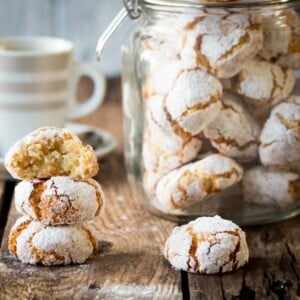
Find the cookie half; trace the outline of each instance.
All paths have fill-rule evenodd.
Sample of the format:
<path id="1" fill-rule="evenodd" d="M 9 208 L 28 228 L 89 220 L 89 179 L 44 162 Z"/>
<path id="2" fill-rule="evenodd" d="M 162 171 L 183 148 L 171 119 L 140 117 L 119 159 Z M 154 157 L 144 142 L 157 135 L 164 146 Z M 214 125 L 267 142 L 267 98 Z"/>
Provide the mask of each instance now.
<path id="1" fill-rule="evenodd" d="M 5 156 L 5 165 L 10 174 L 15 178 L 23 180 L 46 179 L 56 176 L 67 176 L 77 180 L 82 180 L 96 175 L 98 171 L 98 167 L 97 158 L 91 146 L 84 146 L 78 137 L 69 130 L 50 127 L 43 127 L 31 133 L 16 143 Z"/>

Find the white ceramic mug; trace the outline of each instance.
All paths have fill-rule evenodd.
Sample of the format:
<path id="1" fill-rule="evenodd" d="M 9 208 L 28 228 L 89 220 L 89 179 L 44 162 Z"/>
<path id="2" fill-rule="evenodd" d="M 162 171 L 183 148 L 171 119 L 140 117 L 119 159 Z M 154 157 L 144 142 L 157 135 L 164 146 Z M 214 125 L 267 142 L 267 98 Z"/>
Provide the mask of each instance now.
<path id="1" fill-rule="evenodd" d="M 0 157 L 4 154 L 14 142 L 28 133 L 42 126 L 49 126 L 64 127 L 66 120 L 87 115 L 96 109 L 102 103 L 105 90 L 105 81 L 96 66 L 73 63 L 73 44 L 69 41 L 51 37 L 25 37 L 14 37 L 0 38 Z M 94 84 L 93 95 L 83 103 L 76 100 L 76 89 L 81 76 L 87 76 L 91 78 Z"/>

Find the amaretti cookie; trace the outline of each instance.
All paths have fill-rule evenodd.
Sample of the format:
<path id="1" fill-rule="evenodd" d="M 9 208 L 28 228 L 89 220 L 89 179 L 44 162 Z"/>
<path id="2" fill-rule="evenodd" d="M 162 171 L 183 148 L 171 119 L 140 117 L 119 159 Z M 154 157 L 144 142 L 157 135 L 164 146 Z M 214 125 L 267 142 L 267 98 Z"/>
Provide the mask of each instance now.
<path id="1" fill-rule="evenodd" d="M 196 18 L 185 26 L 185 32 L 183 38 L 183 43 L 181 53 L 181 57 L 187 64 L 197 66 L 215 75 L 220 78 L 229 78 L 237 74 L 242 68 L 245 62 L 252 58 L 262 49 L 263 41 L 263 36 L 260 17 L 243 14 L 228 14 L 226 15 L 213 15 Z"/>
<path id="2" fill-rule="evenodd" d="M 193 137 L 189 140 L 182 144 L 182 147 L 171 149 L 167 149 L 162 146 L 158 142 L 153 136 L 151 132 L 151 128 L 149 128 L 145 133 L 143 144 L 143 150 L 142 154 L 143 158 L 144 168 L 149 171 L 162 174 L 165 174 L 174 169 L 179 167 L 192 160 L 197 156 L 201 148 L 202 144 L 201 138 L 198 136 Z"/>
<path id="3" fill-rule="evenodd" d="M 292 69 L 284 69 L 277 65 L 268 62 L 255 59 L 247 62 L 239 74 L 231 79 L 226 84 L 226 88 L 239 94 L 251 100 L 263 103 L 267 103 L 271 107 L 289 97 L 295 85 L 295 76 Z"/>
<path id="4" fill-rule="evenodd" d="M 259 153 L 262 164 L 266 166 L 274 166 L 278 165 L 282 166 L 300 160 L 300 97 L 296 96 L 291 96 L 290 98 L 276 106 L 272 111 L 270 117 L 265 124 L 260 137 L 260 142 Z"/>
<path id="5" fill-rule="evenodd" d="M 5 166 L 12 176 L 17 179 L 28 180 L 49 178 L 53 176 L 68 176 L 74 179 L 79 180 L 85 179 L 96 175 L 98 171 L 98 167 L 97 158 L 91 146 L 84 146 L 78 137 L 67 129 L 61 129 L 49 127 L 45 127 L 37 130 L 31 133 L 16 143 L 5 156 Z"/>
<path id="6" fill-rule="evenodd" d="M 282 207 L 300 201 L 300 178 L 298 174 L 278 169 L 272 169 L 259 166 L 246 171 L 242 183 L 243 197 L 245 201 L 263 205 L 274 205 Z"/>
<path id="7" fill-rule="evenodd" d="M 242 104 L 236 96 L 226 93 L 225 93 L 222 99 L 223 107 L 215 119 L 205 128 L 204 132 L 205 136 L 209 139 L 214 147 L 222 154 L 236 159 L 240 161 L 245 161 L 245 162 L 254 160 L 258 155 L 259 136 L 261 129 L 256 121 Z"/>
<path id="8" fill-rule="evenodd" d="M 259 55 L 267 60 L 287 68 L 298 69 L 300 68 L 300 19 L 298 13 L 290 8 L 285 10 L 276 11 L 273 13 L 263 15 L 263 27 L 264 39 L 263 48 Z"/>
<path id="9" fill-rule="evenodd" d="M 153 67 L 153 70 L 150 71 L 148 76 L 143 86 L 143 99 L 146 100 L 150 97 L 156 95 L 167 95 L 170 91 L 175 85 L 177 77 L 185 70 L 187 70 L 187 66 L 183 64 L 182 60 L 175 59 L 171 61 L 162 61 L 160 64 Z"/>
<path id="10" fill-rule="evenodd" d="M 196 273 L 209 274 L 223 273 L 237 270 L 248 262 L 249 256 L 249 252 L 245 234 L 239 226 L 228 220 L 223 219 L 218 216 L 213 217 L 201 217 L 183 226 L 175 227 L 165 243 L 164 252 L 165 257 L 175 269 Z"/>
<path id="11" fill-rule="evenodd" d="M 167 61 L 171 63 L 173 61 L 178 59 L 181 45 L 181 38 L 184 27 L 187 22 L 193 18 L 182 14 L 171 14 L 173 15 L 164 16 L 164 18 L 157 18 L 153 23 L 153 25 L 146 26 L 141 32 L 140 38 L 141 48 L 142 50 L 140 54 L 141 60 L 143 64 L 147 63 L 150 70 L 163 64 Z"/>
<path id="12" fill-rule="evenodd" d="M 220 110 L 221 106 L 222 85 L 216 78 L 198 69 L 199 70 L 186 70 L 179 74 L 175 82 L 174 86 L 167 95 L 163 96 L 159 95 L 153 96 L 146 101 L 146 108 L 150 121 L 151 122 L 155 122 L 167 136 L 173 135 L 175 133 L 177 135 L 191 135 L 191 136 L 199 134 L 205 127 L 209 123 L 215 118 Z"/>
<path id="13" fill-rule="evenodd" d="M 10 252 L 18 257 L 23 263 L 36 264 L 41 264 L 49 266 L 54 265 L 61 265 L 84 263 L 91 255 L 97 251 L 98 244 L 92 228 L 86 224 L 69 226 L 46 226 L 39 222 L 31 220 L 30 217 L 25 216 L 18 219 L 10 232 L 8 246 Z"/>
<path id="14" fill-rule="evenodd" d="M 43 181 L 41 180 L 27 181 L 23 181 L 16 186 L 15 191 L 15 202 L 17 211 L 21 214 L 30 216 L 33 219 L 41 222 L 47 225 L 60 225 L 80 223 L 91 220 L 99 214 L 104 202 L 104 195 L 101 187 L 98 182 L 92 179 L 87 179 L 84 181 L 75 181 L 67 177 L 52 177 L 51 179 Z"/>
<path id="15" fill-rule="evenodd" d="M 242 179 L 243 173 L 243 169 L 232 159 L 219 154 L 213 154 L 201 160 L 186 165 L 173 171 L 161 178 L 157 184 L 156 191 L 156 197 L 161 209 L 167 211 L 174 211 L 186 208 L 205 199 L 209 196 L 226 189 L 231 186 L 237 183 Z"/>

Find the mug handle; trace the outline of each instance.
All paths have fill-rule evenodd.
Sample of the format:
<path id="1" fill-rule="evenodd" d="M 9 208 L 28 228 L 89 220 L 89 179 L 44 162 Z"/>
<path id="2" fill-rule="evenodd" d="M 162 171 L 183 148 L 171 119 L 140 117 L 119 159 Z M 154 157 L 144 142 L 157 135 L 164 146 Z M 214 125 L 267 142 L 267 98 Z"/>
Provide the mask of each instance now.
<path id="1" fill-rule="evenodd" d="M 102 72 L 95 66 L 90 64 L 74 63 L 72 72 L 73 74 L 70 85 L 71 91 L 71 96 L 68 104 L 66 117 L 69 119 L 73 119 L 85 116 L 89 114 L 95 110 L 101 105 L 104 99 L 104 95 L 106 90 L 106 81 L 104 76 Z M 94 86 L 93 92 L 91 96 L 86 100 L 84 102 L 80 102 L 76 97 L 76 92 L 79 81 L 82 76 L 90 77 L 93 82 Z"/>

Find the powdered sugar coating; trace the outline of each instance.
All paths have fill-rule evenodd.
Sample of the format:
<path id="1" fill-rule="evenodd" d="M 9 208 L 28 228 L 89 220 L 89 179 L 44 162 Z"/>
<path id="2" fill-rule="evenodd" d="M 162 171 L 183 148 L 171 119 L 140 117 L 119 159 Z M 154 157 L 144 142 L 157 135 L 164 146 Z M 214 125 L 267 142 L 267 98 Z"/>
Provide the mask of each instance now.
<path id="1" fill-rule="evenodd" d="M 146 107 L 149 123 L 155 123 L 166 136 L 167 139 L 176 135 L 181 138 L 189 137 L 200 133 L 208 123 L 212 121 L 217 115 L 221 107 L 220 99 L 222 94 L 222 86 L 218 80 L 198 69 L 199 70 L 186 70 L 181 72 L 177 77 L 172 88 L 167 95 L 159 95 L 153 96 L 147 99 Z"/>
<path id="2" fill-rule="evenodd" d="M 175 212 L 183 208 L 186 208 L 202 201 L 209 197 L 209 196 L 226 189 L 231 186 L 237 183 L 242 179 L 243 173 L 243 169 L 232 159 L 219 154 L 214 154 L 208 156 L 203 159 L 193 163 L 188 164 L 171 172 L 158 181 L 156 189 L 156 196 L 162 210 Z"/>
<path id="3" fill-rule="evenodd" d="M 242 184 L 243 196 L 245 201 L 259 204 L 270 205 L 274 205 L 282 207 L 292 204 L 300 200 L 300 178 L 298 174 L 282 170 L 277 169 L 273 169 L 265 168 L 260 166 L 251 169 L 246 172 L 243 179 Z"/>
<path id="4" fill-rule="evenodd" d="M 144 27 L 141 33 L 141 45 L 142 50 L 140 54 L 140 57 L 142 64 L 148 63 L 150 70 L 152 70 L 158 67 L 163 64 L 167 61 L 171 63 L 176 60 L 180 57 L 181 38 L 184 27 L 187 23 L 192 21 L 193 17 L 182 14 L 173 14 L 165 15 L 162 18 L 156 17 L 153 24 Z"/>
<path id="5" fill-rule="evenodd" d="M 193 137 L 185 143 L 177 150 L 173 151 L 169 151 L 160 145 L 157 141 L 153 136 L 151 132 L 151 127 L 146 132 L 144 137 L 143 148 L 143 158 L 144 166 L 145 170 L 161 174 L 165 174 L 174 169 L 181 166 L 195 158 L 199 152 L 201 148 L 202 144 L 200 137 Z"/>
<path id="6" fill-rule="evenodd" d="M 300 69 L 300 19 L 298 14 L 295 10 L 289 9 L 277 11 L 271 14 L 263 14 L 263 22 L 264 42 L 263 49 L 260 53 L 260 56 L 269 61 L 271 61 L 285 68 Z"/>
<path id="7" fill-rule="evenodd" d="M 300 97 L 296 96 L 292 96 L 285 101 L 281 103 L 272 110 L 270 118 L 267 121 L 262 131 L 260 138 L 260 142 L 259 153 L 261 161 L 265 166 L 285 165 L 300 160 Z"/>
<path id="8" fill-rule="evenodd" d="M 164 175 L 160 173 L 157 173 L 148 171 L 144 171 L 143 176 L 143 187 L 149 198 L 154 197 L 155 195 L 156 187 L 158 182 Z"/>
<path id="9" fill-rule="evenodd" d="M 246 63 L 239 74 L 231 80 L 231 89 L 235 92 L 252 100 L 261 102 L 268 103 L 270 108 L 285 99 L 291 94 L 295 84 L 295 76 L 292 69 L 284 69 L 277 65 L 265 61 L 251 60 Z"/>
<path id="10" fill-rule="evenodd" d="M 242 68 L 244 63 L 248 60 L 252 58 L 262 49 L 263 37 L 260 20 L 255 16 L 240 14 L 228 14 L 226 15 L 212 15 L 205 17 L 198 17 L 192 22 L 186 25 L 181 54 L 182 59 L 188 64 L 197 66 L 215 75 L 220 78 L 230 78 L 239 72 Z"/>
<path id="11" fill-rule="evenodd" d="M 165 108 L 170 114 L 170 116 L 179 126 L 192 135 L 196 135 L 200 133 L 208 123 L 215 119 L 221 107 L 220 99 L 222 94 L 222 84 L 214 77 L 201 70 L 185 70 L 178 75 L 174 86 L 165 99 Z"/>
<path id="12" fill-rule="evenodd" d="M 239 100 L 237 97 L 229 94 L 224 94 L 223 99 L 222 97 L 223 106 L 217 117 L 205 128 L 204 133 L 207 138 L 209 138 L 213 146 L 222 154 L 236 159 L 240 161 L 250 161 L 255 159 L 258 155 L 259 134 L 261 130 L 259 126 Z"/>
<path id="13" fill-rule="evenodd" d="M 16 208 L 19 213 L 24 214 L 47 225 L 57 225 L 81 223 L 92 219 L 99 214 L 104 201 L 104 195 L 100 185 L 94 179 L 89 179 L 84 182 L 75 181 L 67 177 L 61 177 L 53 177 L 46 181 L 34 180 L 36 181 L 23 181 L 16 186 L 15 193 L 15 200 Z"/>
<path id="14" fill-rule="evenodd" d="M 20 259 L 23 263 L 36 264 L 43 264 L 48 266 L 55 265 L 65 265 L 73 263 L 75 264 L 85 262 L 97 249 L 97 242 L 92 228 L 86 224 L 69 226 L 46 226 L 39 222 L 32 221 L 29 217 L 25 216 L 18 219 L 16 223 L 11 230 L 9 238 L 9 250 Z"/>
<path id="15" fill-rule="evenodd" d="M 182 270 L 194 273 L 213 274 L 234 271 L 247 263 L 249 258 L 249 253 L 245 233 L 235 224 L 229 220 L 225 220 L 217 216 L 213 217 L 201 217 L 183 226 L 175 227 L 165 243 L 164 254 L 165 258 L 170 262 L 175 269 Z"/>
<path id="16" fill-rule="evenodd" d="M 177 78 L 186 68 L 182 61 L 178 59 L 175 59 L 171 61 L 163 61 L 151 71 L 145 83 L 143 90 L 143 97 L 145 101 L 150 97 L 156 95 L 164 95 L 168 94 L 173 87 Z"/>

